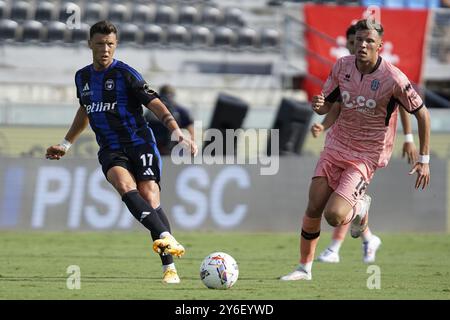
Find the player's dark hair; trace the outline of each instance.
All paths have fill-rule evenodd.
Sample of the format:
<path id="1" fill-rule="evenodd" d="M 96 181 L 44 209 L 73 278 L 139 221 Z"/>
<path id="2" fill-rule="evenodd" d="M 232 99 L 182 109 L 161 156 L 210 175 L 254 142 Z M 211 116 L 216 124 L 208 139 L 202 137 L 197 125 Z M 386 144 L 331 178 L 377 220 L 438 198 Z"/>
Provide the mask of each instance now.
<path id="1" fill-rule="evenodd" d="M 357 25 L 353 24 L 349 26 L 346 32 L 346 36 L 347 40 L 350 35 L 354 35 L 356 32 L 356 26 Z"/>
<path id="2" fill-rule="evenodd" d="M 380 37 L 383 36 L 384 32 L 383 26 L 378 22 L 374 20 L 364 19 L 363 20 L 359 20 L 355 25 L 356 31 L 369 30 L 376 30 L 378 34 Z"/>
<path id="3" fill-rule="evenodd" d="M 97 33 L 104 35 L 110 35 L 108 34 L 113 33 L 117 35 L 117 29 L 114 24 L 113 24 L 108 21 L 103 20 L 98 22 L 91 26 L 90 31 L 90 38 L 92 39 L 93 35 Z"/>

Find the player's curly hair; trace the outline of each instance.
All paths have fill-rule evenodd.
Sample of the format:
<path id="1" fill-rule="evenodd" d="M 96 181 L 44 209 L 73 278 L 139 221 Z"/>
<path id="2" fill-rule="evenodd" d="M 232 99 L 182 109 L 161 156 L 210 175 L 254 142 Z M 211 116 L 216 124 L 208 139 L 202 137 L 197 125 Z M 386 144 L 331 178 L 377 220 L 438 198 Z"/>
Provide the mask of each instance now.
<path id="1" fill-rule="evenodd" d="M 382 25 L 378 21 L 369 19 L 361 19 L 363 20 L 359 20 L 355 25 L 355 27 L 356 31 L 367 30 L 376 30 L 378 34 L 380 37 L 383 36 L 384 32 L 384 29 Z"/>
<path id="2" fill-rule="evenodd" d="M 113 33 L 117 35 L 117 29 L 115 25 L 108 21 L 104 20 L 97 22 L 93 25 L 91 26 L 90 31 L 90 37 L 92 40 L 93 35 L 97 33 L 105 35 L 110 35 L 108 34 Z"/>

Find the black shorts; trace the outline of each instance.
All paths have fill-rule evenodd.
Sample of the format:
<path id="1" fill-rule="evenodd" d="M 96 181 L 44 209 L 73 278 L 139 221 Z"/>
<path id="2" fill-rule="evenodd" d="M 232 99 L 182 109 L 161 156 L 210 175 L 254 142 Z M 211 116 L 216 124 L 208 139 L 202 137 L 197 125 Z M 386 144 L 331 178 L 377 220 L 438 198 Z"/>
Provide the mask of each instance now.
<path id="1" fill-rule="evenodd" d="M 155 144 L 142 144 L 142 145 L 126 147 L 119 150 L 113 150 L 105 149 L 99 152 L 98 158 L 105 176 L 106 178 L 108 170 L 114 166 L 120 166 L 131 172 L 137 181 L 144 181 L 153 180 L 159 184 L 161 176 L 162 163 L 160 154 Z"/>

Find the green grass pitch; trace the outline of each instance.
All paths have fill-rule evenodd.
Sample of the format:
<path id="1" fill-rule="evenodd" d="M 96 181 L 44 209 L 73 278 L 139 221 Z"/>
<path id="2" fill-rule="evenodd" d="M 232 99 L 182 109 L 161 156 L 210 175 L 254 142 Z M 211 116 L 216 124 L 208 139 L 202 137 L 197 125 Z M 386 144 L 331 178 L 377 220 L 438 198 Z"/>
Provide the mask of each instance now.
<path id="1" fill-rule="evenodd" d="M 341 248 L 341 264 L 329 264 L 313 263 L 313 281 L 280 282 L 278 277 L 292 271 L 298 259 L 298 235 L 291 233 L 252 233 L 176 232 L 177 239 L 186 246 L 187 254 L 176 262 L 182 281 L 179 285 L 165 285 L 161 283 L 161 270 L 159 257 L 152 252 L 150 238 L 144 230 L 133 232 L 23 232 L 0 231 L 0 299 L 169 299 L 173 300 L 194 299 L 219 299 L 224 300 L 241 299 L 272 300 L 283 299 L 450 299 L 450 235 L 414 233 L 402 234 L 380 233 L 383 243 L 378 253 L 376 264 L 380 269 L 381 289 L 368 289 L 367 282 L 372 273 L 367 273 L 367 265 L 362 263 L 361 242 L 348 237 Z M 223 251 L 229 253 L 237 260 L 240 270 L 239 281 L 230 290 L 211 290 L 204 287 L 199 278 L 199 267 L 203 257 L 214 251 Z M 66 285 L 69 265 L 79 265 L 81 273 L 81 289 L 69 290 Z M 324 233 L 319 242 L 318 251 L 322 250 L 330 239 L 330 234 Z"/>

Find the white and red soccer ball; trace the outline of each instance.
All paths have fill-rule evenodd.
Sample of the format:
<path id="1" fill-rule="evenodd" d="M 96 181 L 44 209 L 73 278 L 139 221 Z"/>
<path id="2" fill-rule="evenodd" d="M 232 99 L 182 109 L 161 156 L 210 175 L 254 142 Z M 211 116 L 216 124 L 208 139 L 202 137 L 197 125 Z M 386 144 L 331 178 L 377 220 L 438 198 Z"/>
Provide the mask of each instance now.
<path id="1" fill-rule="evenodd" d="M 200 277 L 205 286 L 211 289 L 226 289 L 231 288 L 235 284 L 238 279 L 239 271 L 238 266 L 234 258 L 228 254 L 221 252 L 214 252 L 205 257 L 201 264 L 200 269 Z"/>

